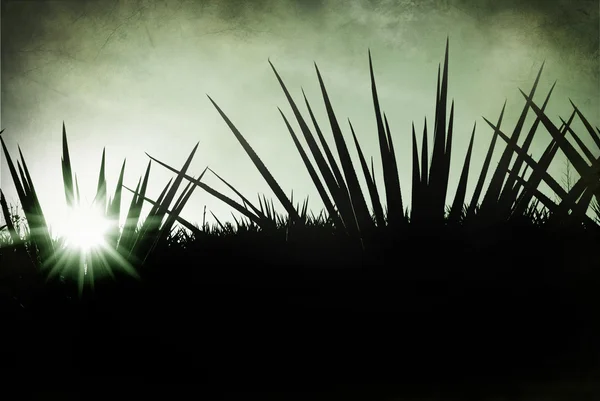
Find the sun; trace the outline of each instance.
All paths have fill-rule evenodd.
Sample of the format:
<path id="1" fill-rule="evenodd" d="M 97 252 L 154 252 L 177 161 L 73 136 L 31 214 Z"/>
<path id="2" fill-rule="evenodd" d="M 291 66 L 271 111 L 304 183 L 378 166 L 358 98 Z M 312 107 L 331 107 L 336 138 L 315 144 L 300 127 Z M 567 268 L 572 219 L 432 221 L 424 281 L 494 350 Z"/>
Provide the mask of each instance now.
<path id="1" fill-rule="evenodd" d="M 83 292 L 84 284 L 88 283 L 91 289 L 94 290 L 94 280 L 108 276 L 115 278 L 113 269 L 119 269 L 138 279 L 139 275 L 126 256 L 119 252 L 115 235 L 118 235 L 118 223 L 107 216 L 103 207 L 95 202 L 88 206 L 80 203 L 66 211 L 66 213 L 56 218 L 52 228 L 52 235 L 56 245 L 53 253 L 43 262 L 43 267 L 48 269 L 48 280 L 60 274 L 63 277 L 77 277 L 80 296 Z"/>
<path id="2" fill-rule="evenodd" d="M 105 217 L 103 212 L 99 207 L 93 206 L 84 206 L 80 205 L 71 209 L 68 213 L 62 224 L 57 229 L 57 233 L 64 241 L 64 246 L 74 250 L 79 250 L 86 253 L 98 248 L 102 248 L 105 244 L 105 237 L 110 228 L 110 223 Z"/>

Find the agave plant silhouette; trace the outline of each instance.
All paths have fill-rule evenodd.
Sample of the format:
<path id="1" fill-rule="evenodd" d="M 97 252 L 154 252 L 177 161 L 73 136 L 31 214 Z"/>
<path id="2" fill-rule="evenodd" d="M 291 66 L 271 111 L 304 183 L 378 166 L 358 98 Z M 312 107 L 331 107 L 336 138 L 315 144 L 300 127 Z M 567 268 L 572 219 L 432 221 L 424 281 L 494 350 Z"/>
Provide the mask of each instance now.
<path id="1" fill-rule="evenodd" d="M 367 205 L 341 129 L 317 64 L 315 68 L 341 167 L 336 161 L 325 139 L 304 92 L 303 97 L 322 150 L 275 67 L 269 62 L 291 108 L 317 167 L 313 165 L 284 113 L 279 109 L 282 118 L 327 211 L 327 219 L 332 221 L 335 227 L 350 236 L 360 240 L 376 227 L 387 227 L 396 232 L 408 229 L 429 230 L 449 225 L 487 225 L 526 218 L 540 218 L 539 207 L 543 207 L 550 221 L 559 222 L 568 219 L 577 223 L 596 224 L 586 214 L 593 197 L 600 195 L 600 163 L 571 127 L 574 117 L 578 115 L 596 145 L 600 148 L 600 130 L 594 131 L 579 109 L 571 102 L 574 109 L 570 118 L 559 127 L 554 126 L 544 111 L 554 88 L 553 84 L 540 109 L 533 100 L 545 64 L 542 64 L 529 94 L 522 93 L 526 103 L 510 137 L 501 128 L 506 102 L 495 125 L 484 117 L 485 122 L 493 129 L 492 137 L 470 201 L 465 201 L 476 129 L 474 124 L 455 195 L 450 207 L 446 206 L 449 189 L 450 164 L 452 152 L 454 105 L 453 99 L 448 117 L 448 80 L 449 38 L 447 38 L 443 65 L 438 66 L 432 150 L 430 155 L 428 140 L 427 118 L 424 122 L 420 155 L 413 121 L 412 128 L 412 183 L 410 212 L 405 211 L 391 131 L 385 114 L 381 110 L 375 79 L 371 54 L 369 49 L 369 64 L 372 98 L 376 121 L 386 202 L 385 213 L 376 184 L 372 156 L 369 168 L 350 120 L 348 122 L 371 201 L 371 210 Z M 248 142 L 228 117 L 211 97 L 207 96 L 270 187 L 288 214 L 288 219 L 293 227 L 305 221 L 283 190 Z M 252 222 L 263 228 L 271 228 L 277 223 L 272 216 L 264 214 L 262 206 L 258 209 L 232 186 L 220 177 L 242 200 L 241 204 L 185 174 L 185 178 L 240 212 Z M 565 154 L 581 177 L 567 193 L 548 172 L 548 167 L 559 149 Z M 552 141 L 538 161 L 527 153 L 541 123 L 552 137 Z M 507 143 L 486 189 L 484 186 L 498 137 Z M 536 117 L 522 144 L 518 143 L 527 115 L 532 109 Z M 559 203 L 552 201 L 538 189 L 542 180 L 558 195 Z M 182 172 L 150 156 L 154 161 L 178 174 Z M 583 154 L 579 153 L 565 136 L 571 135 Z"/>
<path id="2" fill-rule="evenodd" d="M 32 263 L 37 264 L 42 257 L 42 259 L 53 253 L 54 249 L 54 244 L 51 239 L 38 197 L 22 153 L 20 147 L 18 148 L 21 161 L 17 161 L 18 172 L 7 150 L 6 145 L 2 136 L 4 129 L 0 131 L 0 140 L 7 162 L 10 174 L 14 182 L 24 215 L 29 227 L 29 250 L 28 254 Z M 10 237 L 15 244 L 22 243 L 21 251 L 26 248 L 12 223 L 12 217 L 9 211 L 4 194 L 0 188 L 0 203 L 2 211 Z"/>
<path id="3" fill-rule="evenodd" d="M 199 144 L 195 145 L 182 167 L 178 169 L 151 156 L 144 175 L 133 190 L 123 184 L 125 165 L 124 160 L 113 197 L 107 199 L 105 173 L 105 155 L 103 151 L 94 205 L 100 208 L 112 225 L 106 239 L 106 246 L 96 258 L 101 265 L 122 264 L 132 274 L 137 274 L 132 266 L 143 266 L 154 251 L 171 237 L 176 221 L 198 238 L 207 234 L 205 223 L 201 229 L 179 216 L 197 186 L 242 214 L 240 222 L 233 216 L 238 230 L 258 230 L 271 231 L 285 225 L 286 240 L 311 225 L 320 224 L 331 228 L 366 247 L 364 239 L 376 230 L 385 229 L 392 233 L 429 230 L 450 226 L 480 226 L 527 219 L 537 224 L 570 222 L 578 225 L 599 226 L 587 214 L 590 205 L 597 212 L 600 190 L 600 156 L 595 156 L 572 127 L 575 116 L 580 119 L 595 145 L 600 149 L 600 129 L 593 127 L 572 101 L 572 115 L 557 128 L 544 113 L 555 84 L 551 88 L 540 108 L 533 100 L 545 64 L 542 64 L 529 94 L 522 93 L 526 103 L 511 134 L 505 134 L 501 128 L 506 101 L 495 124 L 484 117 L 484 121 L 493 129 L 492 137 L 470 200 L 466 199 L 476 128 L 474 123 L 455 194 L 450 206 L 446 205 L 448 195 L 454 119 L 454 100 L 448 115 L 449 38 L 447 38 L 443 65 L 438 66 L 432 146 L 430 150 L 427 119 L 424 120 L 420 149 L 413 121 L 412 128 L 412 183 L 409 212 L 403 200 L 392 136 L 387 117 L 379 102 L 371 53 L 368 52 L 371 89 L 380 152 L 385 193 L 385 209 L 376 184 L 373 157 L 367 162 L 350 119 L 348 124 L 369 194 L 370 208 L 363 192 L 341 128 L 328 95 L 321 72 L 315 63 L 315 69 L 339 161 L 335 159 L 304 92 L 302 96 L 319 143 L 273 64 L 269 62 L 289 104 L 312 156 L 312 162 L 283 111 L 278 110 L 325 207 L 318 217 L 308 213 L 308 200 L 294 206 L 293 191 L 289 199 L 277 181 L 245 138 L 213 99 L 209 99 L 261 174 L 287 213 L 285 218 L 276 213 L 273 201 L 259 195 L 257 207 L 224 179 L 207 166 L 197 178 L 187 173 Z M 27 243 L 23 242 L 12 223 L 4 195 L 0 189 L 0 205 L 11 242 L 29 257 L 34 266 L 52 266 L 49 273 L 55 274 L 63 263 L 57 243 L 52 239 L 20 147 L 21 160 L 15 167 L 1 135 L 3 149 L 31 236 Z M 64 122 L 62 168 L 65 197 L 69 207 L 75 207 L 80 199 L 77 178 L 72 171 Z M 567 191 L 547 172 L 558 150 L 562 151 L 580 177 Z M 145 196 L 152 161 L 175 173 L 176 177 L 168 182 L 156 201 Z M 537 161 L 528 153 L 540 123 L 551 136 L 551 142 Z M 201 181 L 208 169 L 240 198 L 239 202 L 217 191 Z M 118 228 L 122 188 L 134 193 L 123 229 Z M 490 172 L 491 159 L 499 137 L 507 144 L 496 167 Z M 529 110 L 534 112 L 535 120 L 520 145 L 519 141 Z M 553 201 L 538 188 L 543 181 L 555 193 L 558 201 Z M 143 202 L 149 202 L 153 207 L 140 226 Z M 174 196 L 185 179 L 188 183 L 176 201 Z M 222 223 L 215 217 L 222 230 L 233 226 Z M 488 186 L 483 188 L 489 172 L 491 176 Z"/>
<path id="4" fill-rule="evenodd" d="M 11 242 L 17 252 L 28 257 L 35 268 L 48 270 L 48 280 L 58 274 L 65 275 L 75 273 L 78 277 L 79 288 L 82 292 L 85 279 L 93 286 L 94 276 L 102 272 L 114 277 L 112 268 L 117 267 L 134 277 L 140 277 L 135 267 L 140 267 L 149 258 L 156 247 L 169 236 L 176 221 L 186 227 L 195 229 L 190 223 L 178 216 L 196 187 L 189 184 L 177 200 L 173 208 L 168 209 L 183 178 L 176 179 L 172 186 L 169 182 L 156 203 L 145 197 L 151 164 L 147 166 L 144 177 L 139 180 L 127 213 L 124 227 L 120 230 L 119 221 L 121 213 L 122 188 L 130 189 L 123 184 L 126 161 L 123 161 L 114 195 L 107 198 L 107 188 L 105 174 L 105 150 L 103 150 L 97 188 L 91 207 L 99 210 L 106 221 L 110 223 L 110 227 L 98 249 L 73 249 L 65 246 L 65 238 L 52 239 L 49 226 L 41 208 L 26 162 L 19 147 L 19 152 L 21 159 L 18 163 L 19 175 L 3 139 L 0 135 L 1 142 L 14 185 L 24 212 L 25 221 L 30 233 L 28 240 L 23 240 L 12 223 L 12 217 L 2 190 L 0 188 L 0 205 Z M 72 169 L 65 125 L 63 122 L 62 131 L 63 156 L 61 160 L 64 190 L 67 207 L 70 212 L 82 206 L 77 176 Z M 138 229 L 143 201 L 151 201 L 154 207 Z M 181 171 L 185 172 L 191 161 L 196 147 Z"/>

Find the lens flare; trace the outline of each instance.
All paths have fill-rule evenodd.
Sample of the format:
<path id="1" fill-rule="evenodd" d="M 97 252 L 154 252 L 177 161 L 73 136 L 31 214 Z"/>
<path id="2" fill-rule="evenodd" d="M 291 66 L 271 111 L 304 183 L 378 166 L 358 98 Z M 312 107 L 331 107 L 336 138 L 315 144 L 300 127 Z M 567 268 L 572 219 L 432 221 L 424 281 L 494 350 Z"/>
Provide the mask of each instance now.
<path id="1" fill-rule="evenodd" d="M 64 238 L 64 247 L 75 248 L 87 252 L 93 249 L 102 247 L 105 242 L 105 237 L 110 227 L 110 222 L 104 216 L 103 212 L 97 207 L 88 207 L 78 206 L 69 211 L 68 215 L 64 222 L 64 225 L 58 229 L 58 236 Z"/>

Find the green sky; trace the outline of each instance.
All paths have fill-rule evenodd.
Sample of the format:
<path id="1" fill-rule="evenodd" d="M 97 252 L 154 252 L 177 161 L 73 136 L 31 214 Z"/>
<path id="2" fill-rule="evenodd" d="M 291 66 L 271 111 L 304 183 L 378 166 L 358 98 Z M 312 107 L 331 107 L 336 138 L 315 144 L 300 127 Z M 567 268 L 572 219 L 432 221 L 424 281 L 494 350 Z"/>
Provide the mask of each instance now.
<path id="1" fill-rule="evenodd" d="M 504 100 L 508 99 L 504 128 L 511 130 L 525 102 L 517 89 L 529 90 L 542 61 L 547 60 L 536 100 L 541 102 L 554 81 L 558 81 L 547 112 L 557 124 L 571 113 L 568 97 L 576 103 L 593 124 L 600 124 L 599 47 L 599 1 L 402 0 L 398 1 L 287 0 L 155 1 L 2 1 L 2 36 L 1 125 L 5 130 L 4 138 L 14 155 L 19 143 L 28 163 L 45 212 L 58 217 L 64 205 L 60 167 L 62 120 L 66 123 L 74 163 L 84 197 L 93 198 L 102 150 L 106 146 L 108 190 L 113 191 L 122 159 L 127 157 L 126 184 L 134 187 L 147 162 L 145 151 L 165 162 L 180 166 L 196 141 L 201 143 L 190 172 L 197 176 L 207 165 L 253 200 L 258 192 L 272 194 L 205 94 L 209 94 L 235 123 L 288 193 L 294 188 L 294 199 L 309 195 L 316 213 L 322 205 L 276 107 L 292 118 L 291 111 L 266 59 L 270 58 L 298 103 L 303 87 L 322 126 L 328 128 L 313 63 L 318 64 L 344 133 L 350 135 L 346 118 L 350 118 L 366 154 L 375 156 L 376 175 L 381 172 L 368 71 L 367 49 L 371 49 L 382 107 L 386 111 L 395 142 L 405 200 L 410 190 L 410 127 L 413 120 L 420 133 L 427 115 L 431 134 L 437 69 L 442 59 L 447 34 L 450 38 L 450 95 L 456 103 L 453 179 L 457 180 L 473 123 L 478 123 L 473 164 L 479 170 L 492 133 L 480 116 L 496 121 Z M 228 219 L 230 209 L 199 189 L 182 215 L 199 221 L 204 204 L 218 216 Z M 150 194 L 154 199 L 171 174 L 154 164 L 150 180 Z M 2 158 L 1 186 L 13 200 L 13 187 Z M 535 142 L 534 153 L 543 149 L 549 139 L 546 133 Z M 203 180 L 233 196 L 212 175 Z M 559 175 L 563 167 L 558 162 L 551 173 Z M 454 180 L 449 195 L 454 194 Z"/>

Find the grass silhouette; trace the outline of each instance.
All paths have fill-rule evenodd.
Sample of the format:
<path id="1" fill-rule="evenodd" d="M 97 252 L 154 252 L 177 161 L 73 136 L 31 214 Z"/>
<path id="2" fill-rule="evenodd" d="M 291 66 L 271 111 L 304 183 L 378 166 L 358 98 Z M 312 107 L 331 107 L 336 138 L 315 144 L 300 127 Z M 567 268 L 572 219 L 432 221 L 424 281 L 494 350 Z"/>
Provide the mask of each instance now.
<path id="1" fill-rule="evenodd" d="M 286 195 L 248 142 L 213 99 L 209 99 L 265 179 L 287 214 L 276 214 L 274 203 L 263 196 L 256 205 L 208 167 L 197 178 L 187 173 L 198 144 L 179 170 L 153 157 L 134 190 L 123 183 L 124 161 L 113 197 L 107 197 L 103 152 L 95 202 L 112 226 L 101 247 L 82 256 L 51 235 L 22 152 L 16 167 L 2 139 L 2 145 L 23 212 L 23 222 L 9 207 L 0 189 L 0 204 L 5 221 L 0 250 L 3 313 L 11 327 L 5 359 L 16 371 L 33 363 L 40 372 L 60 371 L 74 377 L 137 375 L 155 380 L 171 377 L 201 383 L 207 391 L 219 391 L 222 382 L 232 389 L 315 389 L 319 386 L 345 386 L 347 398 L 373 399 L 385 395 L 480 396 L 520 391 L 520 383 L 576 379 L 583 374 L 593 374 L 598 355 L 597 328 L 599 269 L 597 247 L 600 236 L 598 207 L 600 160 L 570 127 L 577 116 L 599 149 L 600 131 L 589 123 L 574 104 L 570 118 L 557 128 L 544 113 L 552 89 L 540 107 L 533 100 L 543 67 L 525 98 L 525 108 L 510 135 L 502 125 L 504 106 L 496 123 L 485 120 L 494 133 L 480 172 L 471 163 L 476 126 L 472 132 L 454 198 L 447 205 L 452 148 L 454 112 L 453 101 L 447 114 L 449 45 L 447 41 L 444 64 L 439 68 L 432 144 L 425 124 L 420 144 L 413 125 L 411 210 L 403 198 L 390 126 L 379 102 L 370 53 L 370 75 L 386 202 L 376 185 L 373 157 L 368 164 L 350 122 L 349 126 L 368 193 L 369 205 L 319 71 L 315 66 L 339 162 L 330 148 L 305 96 L 304 100 L 314 131 L 300 112 L 275 67 L 271 64 L 310 151 L 305 151 L 284 112 L 281 116 L 326 208 L 317 216 Z M 179 216 L 197 186 L 242 214 L 234 222 L 194 225 Z M 81 199 L 70 161 L 66 130 L 63 124 L 63 186 L 68 207 L 75 207 Z M 559 149 L 580 177 L 565 189 L 547 171 Z M 176 174 L 155 201 L 145 196 L 152 162 Z M 528 154 L 534 135 L 544 129 L 553 139 L 538 161 Z M 206 171 L 216 175 L 240 200 L 235 200 L 201 182 Z M 134 194 L 123 229 L 118 227 L 123 187 Z M 507 143 L 494 170 L 489 167 L 498 138 Z M 479 173 L 471 200 L 466 199 L 469 174 Z M 555 194 L 554 201 L 539 189 L 543 181 Z M 140 219 L 143 202 L 153 205 L 147 218 Z M 528 130 L 523 128 L 529 111 L 537 118 Z"/>

